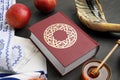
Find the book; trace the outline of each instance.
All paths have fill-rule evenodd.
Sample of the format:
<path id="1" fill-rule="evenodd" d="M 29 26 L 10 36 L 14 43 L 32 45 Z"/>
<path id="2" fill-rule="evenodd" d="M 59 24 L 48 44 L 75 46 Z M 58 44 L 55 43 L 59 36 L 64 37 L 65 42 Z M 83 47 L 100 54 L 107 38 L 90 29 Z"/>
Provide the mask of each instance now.
<path id="1" fill-rule="evenodd" d="M 31 32 L 30 38 L 38 47 L 42 52 L 47 59 L 51 62 L 60 73 L 63 76 L 71 71 L 80 65 L 87 60 L 93 57 L 97 52 L 99 48 L 99 44 L 87 34 L 78 26 L 63 13 L 62 12 L 58 12 L 54 14 L 45 19 L 38 22 L 29 27 L 29 29 Z"/>

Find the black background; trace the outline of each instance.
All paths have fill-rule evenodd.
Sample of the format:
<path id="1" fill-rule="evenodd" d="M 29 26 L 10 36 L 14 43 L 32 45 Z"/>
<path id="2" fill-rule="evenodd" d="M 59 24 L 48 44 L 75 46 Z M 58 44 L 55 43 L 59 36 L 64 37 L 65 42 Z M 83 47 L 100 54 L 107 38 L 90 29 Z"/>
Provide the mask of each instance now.
<path id="1" fill-rule="evenodd" d="M 30 26 L 39 21 L 46 18 L 51 15 L 59 11 L 61 11 L 67 16 L 74 22 L 89 35 L 96 41 L 100 44 L 100 48 L 97 54 L 94 58 L 99 59 L 97 60 L 102 60 L 113 47 L 118 39 L 120 38 L 120 34 L 119 33 L 105 32 L 99 32 L 93 31 L 89 29 L 81 23 L 76 14 L 75 5 L 74 0 L 57 0 L 57 5 L 54 11 L 48 14 L 43 14 L 36 9 L 34 5 L 33 0 L 17 0 L 17 2 L 25 4 L 31 11 L 31 18 L 28 24 L 23 29 L 15 30 L 15 33 L 17 36 L 29 38 L 30 34 L 30 31 L 28 29 Z M 110 22 L 116 23 L 120 23 L 120 0 L 100 0 L 101 4 L 103 8 L 103 10 L 106 16 L 107 21 Z M 81 77 L 81 69 L 82 65 L 81 65 L 74 70 L 68 74 L 64 76 L 61 76 L 58 72 L 49 61 L 47 61 L 48 79 L 49 80 L 82 80 Z M 120 48 L 117 48 L 117 49 L 110 57 L 107 61 L 106 63 L 108 64 L 111 69 L 112 74 L 111 79 L 112 80 L 120 80 Z M 32 66 L 31 67 L 32 69 Z"/>

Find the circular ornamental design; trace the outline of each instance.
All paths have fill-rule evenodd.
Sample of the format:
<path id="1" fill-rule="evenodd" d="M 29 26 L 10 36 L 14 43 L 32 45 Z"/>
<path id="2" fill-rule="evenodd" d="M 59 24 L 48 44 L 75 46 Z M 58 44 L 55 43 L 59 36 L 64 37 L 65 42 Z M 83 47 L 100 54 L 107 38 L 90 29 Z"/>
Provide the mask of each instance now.
<path id="1" fill-rule="evenodd" d="M 55 48 L 62 49 L 67 48 L 71 46 L 76 42 L 77 38 L 77 33 L 75 29 L 69 25 L 64 23 L 55 23 L 57 24 L 53 24 L 47 27 L 44 32 L 44 39 L 46 43 L 50 46 Z"/>

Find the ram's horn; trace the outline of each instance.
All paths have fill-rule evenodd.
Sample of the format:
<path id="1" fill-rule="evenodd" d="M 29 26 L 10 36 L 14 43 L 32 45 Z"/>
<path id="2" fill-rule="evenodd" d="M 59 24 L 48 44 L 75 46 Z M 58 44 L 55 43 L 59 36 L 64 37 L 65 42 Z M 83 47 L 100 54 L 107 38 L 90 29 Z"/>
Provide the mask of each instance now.
<path id="1" fill-rule="evenodd" d="M 100 3 L 98 0 L 75 0 L 75 4 L 77 12 L 77 14 L 81 22 L 82 22 L 89 28 L 96 31 L 107 32 L 107 31 L 114 32 L 120 32 L 120 24 L 110 23 L 107 22 L 103 11 L 102 8 L 101 4 Z"/>

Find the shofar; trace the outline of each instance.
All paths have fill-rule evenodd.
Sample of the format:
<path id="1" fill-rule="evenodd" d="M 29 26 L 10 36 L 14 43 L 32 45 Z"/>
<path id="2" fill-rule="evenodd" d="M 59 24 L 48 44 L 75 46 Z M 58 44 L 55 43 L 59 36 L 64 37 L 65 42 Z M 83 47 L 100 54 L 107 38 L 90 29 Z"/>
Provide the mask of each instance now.
<path id="1" fill-rule="evenodd" d="M 107 22 L 103 11 L 102 8 L 101 4 L 100 4 L 99 0 L 75 0 L 75 4 L 77 12 L 77 14 L 81 22 L 83 23 L 89 28 L 96 31 L 107 32 L 107 31 L 112 32 L 120 32 L 120 24 L 112 23 Z"/>

